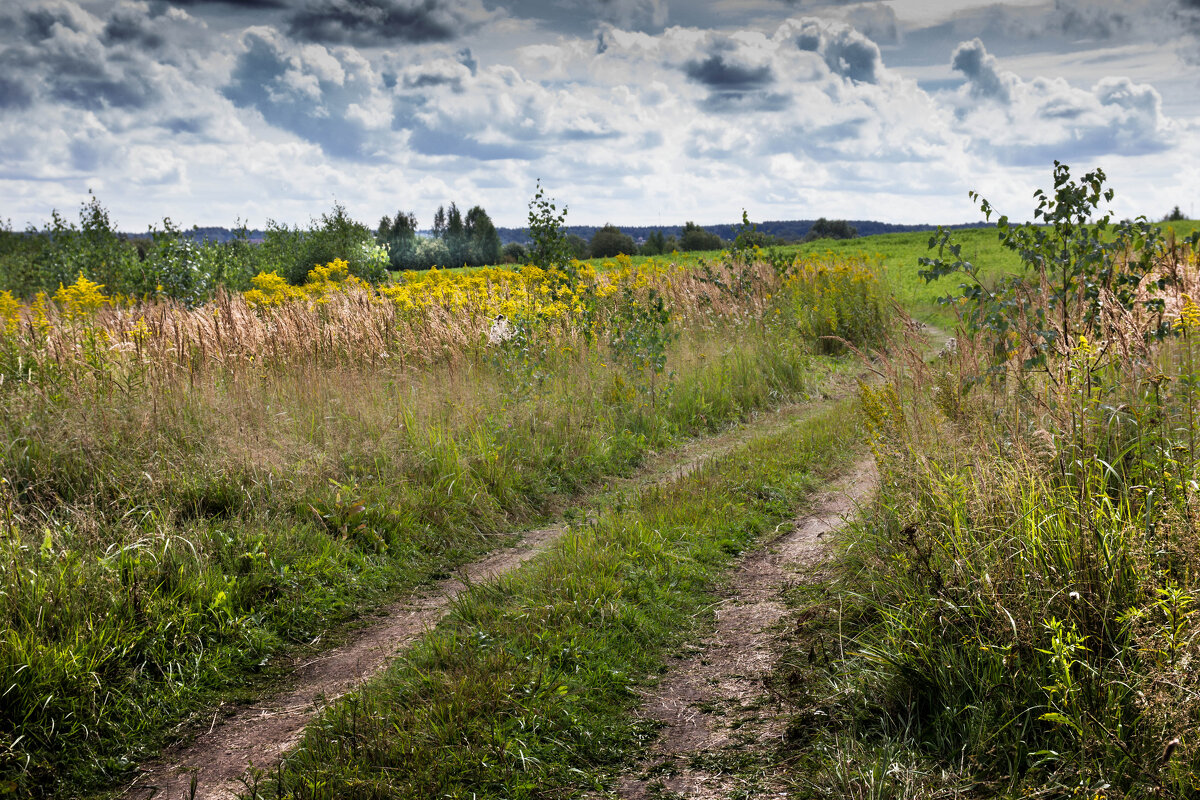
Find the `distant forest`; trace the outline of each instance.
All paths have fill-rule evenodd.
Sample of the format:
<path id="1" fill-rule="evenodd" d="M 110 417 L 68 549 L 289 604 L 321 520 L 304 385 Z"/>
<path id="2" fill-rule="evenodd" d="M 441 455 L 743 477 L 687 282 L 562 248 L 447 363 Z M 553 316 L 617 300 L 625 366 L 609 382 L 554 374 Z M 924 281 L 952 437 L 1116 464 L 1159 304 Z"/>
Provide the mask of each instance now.
<path id="1" fill-rule="evenodd" d="M 817 220 L 784 220 L 755 223 L 759 232 L 788 241 L 798 241 L 806 235 Z M 937 230 L 937 224 L 894 224 L 868 220 L 847 220 L 857 230 L 859 237 L 879 234 Z M 646 240 L 652 233 L 660 232 L 665 236 L 679 237 L 684 229 L 684 224 L 661 226 L 617 226 L 637 243 Z M 235 239 L 238 231 L 222 227 L 199 227 L 185 233 L 194 238 L 223 243 Z M 526 244 L 530 241 L 526 228 L 497 227 L 502 244 L 517 243 Z M 702 226 L 727 241 L 734 240 L 741 228 L 740 222 Z M 567 225 L 564 231 L 589 241 L 603 225 Z M 987 223 L 977 222 L 941 226 L 948 229 L 960 229 L 988 227 Z M 266 234 L 261 230 L 249 230 L 248 235 L 249 241 L 261 241 Z M 420 230 L 420 235 L 431 236 L 432 230 Z M 128 234 L 133 238 L 144 234 Z"/>
<path id="2" fill-rule="evenodd" d="M 754 224 L 758 232 L 787 241 L 798 241 L 806 235 L 817 220 L 758 221 Z M 848 224 L 855 228 L 859 236 L 868 236 L 878 234 L 936 230 L 938 226 L 931 224 L 893 224 L 867 220 L 847 220 Z M 618 226 L 622 232 L 630 236 L 637 242 L 644 241 L 653 233 L 660 232 L 665 236 L 680 237 L 685 225 L 668 225 L 664 226 Z M 741 223 L 724 223 L 702 226 L 705 230 L 718 235 L 726 241 L 734 241 L 742 227 Z M 503 243 L 517 242 L 525 243 L 528 239 L 524 228 L 497 228 Z M 601 226 L 568 225 L 564 228 L 567 234 L 575 234 L 588 241 Z M 986 222 L 941 226 L 948 229 L 959 229 L 989 227 Z"/>

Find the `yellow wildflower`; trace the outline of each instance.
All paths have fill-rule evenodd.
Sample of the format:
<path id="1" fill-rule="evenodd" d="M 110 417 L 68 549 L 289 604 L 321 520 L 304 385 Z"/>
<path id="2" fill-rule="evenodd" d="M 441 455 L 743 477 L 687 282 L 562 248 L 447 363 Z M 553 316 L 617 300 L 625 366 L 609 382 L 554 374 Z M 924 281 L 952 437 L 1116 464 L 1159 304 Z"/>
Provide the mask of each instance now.
<path id="1" fill-rule="evenodd" d="M 0 319 L 3 323 L 5 332 L 10 335 L 16 331 L 20 316 L 21 304 L 8 290 L 0 291 Z"/>
<path id="2" fill-rule="evenodd" d="M 64 316 L 69 320 L 73 320 L 85 318 L 110 301 L 103 293 L 103 286 L 87 279 L 80 273 L 76 281 L 70 287 L 64 287 L 61 282 L 58 290 L 54 296 L 54 300 L 61 308 Z"/>
<path id="3" fill-rule="evenodd" d="M 1186 332 L 1200 328 L 1200 306 L 1189 295 L 1183 294 L 1183 305 L 1179 317 L 1174 324 L 1175 329 Z"/>

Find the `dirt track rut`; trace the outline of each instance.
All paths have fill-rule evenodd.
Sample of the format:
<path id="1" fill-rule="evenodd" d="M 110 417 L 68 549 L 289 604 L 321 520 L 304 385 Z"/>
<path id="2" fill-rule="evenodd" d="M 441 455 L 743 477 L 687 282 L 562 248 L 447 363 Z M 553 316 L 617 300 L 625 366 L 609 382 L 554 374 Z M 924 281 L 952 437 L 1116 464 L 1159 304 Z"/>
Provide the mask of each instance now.
<path id="1" fill-rule="evenodd" d="M 216 714 L 210 727 L 183 746 L 167 751 L 157 763 L 148 764 L 120 796 L 135 800 L 192 798 L 191 783 L 196 780 L 195 800 L 225 800 L 236 796 L 248 767 L 269 769 L 297 744 L 307 723 L 325 706 L 385 669 L 387 663 L 433 626 L 447 613 L 453 600 L 471 584 L 487 581 L 510 571 L 549 547 L 567 528 L 564 524 L 523 532 L 518 543 L 458 569 L 457 576 L 423 588 L 385 610 L 379 622 L 366 625 L 347 642 L 298 667 L 288 679 L 288 689 L 222 717 Z M 637 477 L 613 482 L 627 488 L 675 482 L 703 465 L 752 437 L 777 430 L 819 409 L 819 404 L 797 404 L 762 414 L 753 421 L 707 439 L 695 440 L 668 454 L 654 458 Z"/>
<path id="2" fill-rule="evenodd" d="M 781 715 L 760 713 L 769 702 L 762 683 L 772 664 L 772 629 L 787 612 L 779 592 L 802 573 L 811 573 L 824 555 L 826 534 L 839 528 L 875 490 L 876 478 L 873 461 L 861 461 L 846 477 L 831 486 L 817 498 L 813 511 L 796 519 L 785 534 L 745 557 L 730 582 L 729 593 L 718 610 L 716 630 L 685 661 L 672 669 L 644 699 L 640 714 L 663 725 L 659 736 L 635 771 L 618 779 L 615 794 L 624 800 L 639 800 L 652 797 L 685 797 L 689 800 L 709 800 L 737 796 L 777 797 L 761 787 L 743 785 L 736 769 L 725 769 L 743 747 L 762 749 L 783 735 Z"/>

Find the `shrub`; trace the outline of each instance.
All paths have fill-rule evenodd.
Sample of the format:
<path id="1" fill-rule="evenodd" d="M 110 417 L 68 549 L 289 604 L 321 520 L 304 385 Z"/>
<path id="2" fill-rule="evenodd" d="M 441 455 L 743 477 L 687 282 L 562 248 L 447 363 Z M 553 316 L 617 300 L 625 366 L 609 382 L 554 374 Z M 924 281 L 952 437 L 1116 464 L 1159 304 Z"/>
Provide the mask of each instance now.
<path id="1" fill-rule="evenodd" d="M 503 247 L 502 254 L 503 262 L 507 264 L 523 264 L 529 259 L 529 252 L 525 246 L 516 242 L 510 242 Z"/>
<path id="2" fill-rule="evenodd" d="M 363 248 L 365 242 L 374 242 L 374 237 L 366 226 L 350 218 L 344 206 L 336 203 L 331 212 L 325 213 L 307 229 L 289 228 L 269 221 L 264 247 L 278 265 L 280 273 L 293 285 L 302 285 L 306 280 L 309 272 L 314 266 L 342 259 L 349 263 L 351 273 L 364 280 L 378 282 L 387 277 L 387 270 L 373 256 L 374 251 Z"/>
<path id="3" fill-rule="evenodd" d="M 614 225 L 607 224 L 595 232 L 587 248 L 592 258 L 610 258 L 622 254 L 627 255 L 636 254 L 637 248 L 630 236 L 624 233 Z"/>
<path id="4" fill-rule="evenodd" d="M 440 266 L 444 267 L 450 264 L 451 256 L 449 248 L 444 240 L 438 237 L 422 237 L 417 240 L 415 259 L 416 269 L 428 269 L 435 266 Z"/>
<path id="5" fill-rule="evenodd" d="M 809 242 L 821 239 L 848 239 L 857 238 L 858 230 L 843 220 L 828 220 L 822 217 L 815 221 L 809 230 L 802 238 L 801 242 Z"/>
<path id="6" fill-rule="evenodd" d="M 546 195 L 539 181 L 535 193 L 529 204 L 528 227 L 531 244 L 529 251 L 529 260 L 535 265 L 545 270 L 570 264 L 571 250 L 563 228 L 568 210 L 565 205 L 560 213 L 555 203 Z"/>
<path id="7" fill-rule="evenodd" d="M 689 220 L 685 225 L 679 239 L 679 248 L 684 252 L 692 251 L 717 250 L 723 248 L 726 243 L 717 234 L 707 231 Z"/>

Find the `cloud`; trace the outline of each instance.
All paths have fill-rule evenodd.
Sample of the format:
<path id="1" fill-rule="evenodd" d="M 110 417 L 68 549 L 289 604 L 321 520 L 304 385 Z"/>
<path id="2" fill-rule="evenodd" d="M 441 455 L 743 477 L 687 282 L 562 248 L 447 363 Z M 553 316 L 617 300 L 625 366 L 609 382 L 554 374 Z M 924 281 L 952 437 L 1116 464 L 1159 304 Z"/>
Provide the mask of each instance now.
<path id="1" fill-rule="evenodd" d="M 382 92 L 382 82 L 367 60 L 354 50 L 342 48 L 331 50 L 317 44 L 299 45 L 285 39 L 272 28 L 250 28 L 242 38 L 243 50 L 237 58 L 228 83 L 221 93 L 238 107 L 255 110 L 270 124 L 317 144 L 328 154 L 342 158 L 363 159 L 381 156 L 380 132 L 386 129 L 390 116 L 390 104 Z"/>
<path id="2" fill-rule="evenodd" d="M 784 21 L 770 34 L 748 30 L 728 34 L 672 27 L 657 35 L 607 29 L 601 36 L 603 46 L 588 54 L 539 46 L 530 58 L 540 65 L 552 65 L 555 75 L 583 76 L 593 83 L 645 87 L 640 93 L 643 106 L 662 110 L 655 115 L 669 142 L 681 142 L 681 155 L 693 165 L 701 160 L 740 159 L 748 165 L 786 153 L 814 159 L 835 158 L 902 163 L 933 161 L 959 138 L 949 131 L 953 116 L 936 106 L 916 83 L 886 69 L 876 45 L 843 23 L 800 18 Z M 680 105 L 698 107 L 704 114 L 685 109 L 686 122 L 676 126 Z M 730 126 L 726 114 L 738 114 L 738 124 Z M 586 62 L 586 68 L 571 65 L 572 60 Z"/>
<path id="3" fill-rule="evenodd" d="M 775 81 L 768 51 L 763 48 L 740 47 L 733 40 L 719 39 L 712 44 L 717 51 L 690 61 L 683 65 L 684 74 L 691 80 L 707 88 L 709 92 L 703 103 L 705 110 L 716 113 L 744 113 L 750 111 L 778 111 L 789 106 L 789 95 L 769 89 Z"/>
<path id="4" fill-rule="evenodd" d="M 123 3 L 112 12 L 103 29 L 102 39 L 107 45 L 127 44 L 144 48 L 157 49 L 165 45 L 165 37 L 150 24 L 147 5 L 143 3 Z"/>
<path id="5" fill-rule="evenodd" d="M 1197 51 L 1197 40 L 1200 36 L 1200 0 L 1174 0 L 1171 11 L 1171 22 L 1179 27 L 1189 39 L 1183 51 L 1184 58 L 1192 63 L 1200 62 L 1200 55 Z"/>
<path id="6" fill-rule="evenodd" d="M 818 94 L 827 97 L 856 93 L 854 87 L 879 84 L 885 72 L 878 46 L 846 24 L 803 18 L 783 21 L 770 36 L 752 30 L 726 34 L 671 28 L 658 37 L 631 38 L 627 33 L 622 42 L 614 30 L 602 35 L 600 55 L 612 51 L 612 57 L 637 58 L 657 57 L 666 64 L 675 64 L 691 83 L 708 91 L 695 102 L 706 112 L 743 114 L 749 111 L 777 113 L 801 103 L 822 105 Z"/>
<path id="7" fill-rule="evenodd" d="M 901 40 L 900 23 L 892 6 L 881 3 L 863 3 L 855 5 L 846 12 L 846 22 L 865 37 L 877 44 L 890 45 L 898 44 Z"/>
<path id="8" fill-rule="evenodd" d="M 425 58 L 395 69 L 396 98 L 393 127 L 409 134 L 408 145 L 419 155 L 483 161 L 516 159 L 531 160 L 546 156 L 560 147 L 581 142 L 608 140 L 624 135 L 629 113 L 630 98 L 593 86 L 552 87 L 524 77 L 518 70 L 507 66 L 480 66 L 461 53 L 441 58 Z"/>
<path id="9" fill-rule="evenodd" d="M 0 49 L 0 73 L 5 76 L 0 94 L 0 108 L 27 108 L 42 100 L 93 112 L 150 110 L 159 107 L 170 88 L 181 82 L 177 65 L 188 58 L 186 49 L 167 46 L 180 43 L 205 44 L 204 25 L 179 9 L 157 10 L 142 2 L 119 2 L 105 18 L 93 15 L 77 4 L 60 0 L 43 4 L 33 0 L 18 0 L 19 5 L 7 19 L 24 33 L 23 38 Z"/>
<path id="10" fill-rule="evenodd" d="M 1011 99 L 1012 88 L 1020 81 L 1014 73 L 1007 72 L 1002 75 L 998 67 L 997 58 L 987 53 L 981 39 L 976 38 L 969 42 L 960 43 L 952 54 L 951 65 L 953 69 L 961 72 L 966 76 L 971 94 L 975 97 L 995 100 L 1007 104 Z"/>
<path id="11" fill-rule="evenodd" d="M 924 28 L 906 32 L 905 41 L 934 44 L 954 39 L 982 38 L 994 50 L 1003 53 L 1029 52 L 1032 47 L 1055 51 L 1088 49 L 1098 44 L 1111 43 L 1128 44 L 1146 42 L 1161 44 L 1178 40 L 1182 32 L 1178 18 L 1183 7 L 1195 0 L 1124 0 L 1120 4 L 1107 0 L 1043 0 L 1043 2 L 1018 4 L 994 3 L 968 7 Z"/>
<path id="12" fill-rule="evenodd" d="M 451 40 L 476 29 L 492 17 L 478 0 L 309 0 L 306 7 L 290 16 L 289 34 L 299 40 L 329 44 L 350 43 L 367 46 L 401 42 L 412 43 L 442 42 Z"/>
<path id="13" fill-rule="evenodd" d="M 663 208 L 664 219 L 716 220 L 743 206 L 755 217 L 876 216 L 949 222 L 971 212 L 964 191 L 978 187 L 992 197 L 1027 196 L 1051 158 L 1105 157 L 1105 169 L 1179 159 L 1137 157 L 1166 151 L 1195 130 L 1164 116 L 1160 95 L 1139 76 L 1077 82 L 1038 78 L 1050 50 L 1087 75 L 1090 48 L 1061 38 L 1111 35 L 1108 53 L 1123 47 L 1120 20 L 1103 17 L 1100 2 L 1070 0 L 953 19 L 972 31 L 986 18 L 1009 26 L 1001 47 L 981 33 L 937 39 L 900 27 L 891 3 L 807 4 L 821 14 L 776 22 L 783 3 L 673 4 L 670 28 L 665 0 L 151 0 L 6 0 L 0 13 L 0 174 L 13 214 L 94 187 L 122 220 L 162 208 L 209 223 L 242 217 L 304 220 L 337 196 L 365 219 L 396 211 L 395 186 L 405 186 L 404 206 L 421 213 L 453 198 L 464 207 L 477 202 L 517 225 L 536 174 L 572 209 L 572 220 L 631 220 L 642 208 Z M 1126 32 L 1142 31 L 1136 10 L 1158 3 L 1183 31 L 1200 0 L 1130 0 Z M 1005 48 L 1025 54 L 1022 78 L 1006 68 Z M 922 89 L 913 75 L 953 80 L 938 91 Z M 722 27 L 680 25 L 720 17 Z M 1030 38 L 1044 22 L 1052 40 Z"/>
<path id="14" fill-rule="evenodd" d="M 234 8 L 241 8 L 257 10 L 272 9 L 281 9 L 290 7 L 291 3 L 287 0 L 165 0 L 170 4 L 176 6 L 199 8 L 209 6 L 224 6 Z"/>
<path id="15" fill-rule="evenodd" d="M 56 28 L 76 32 L 83 32 L 94 26 L 94 19 L 75 4 L 61 1 L 47 3 L 43 5 L 28 4 L 19 14 L 17 18 L 29 41 L 40 42 L 51 38 L 56 35 Z"/>
<path id="16" fill-rule="evenodd" d="M 112 58 L 109 46 L 105 44 L 98 20 L 71 15 L 45 15 L 34 12 L 26 16 L 27 28 L 36 34 L 35 43 L 9 48 L 0 58 L 14 75 L 24 75 L 30 85 L 39 85 L 40 91 L 53 100 L 84 109 L 96 111 L 111 108 L 139 109 L 149 106 L 161 96 L 155 80 L 159 67 L 145 59 Z"/>
<path id="17" fill-rule="evenodd" d="M 1161 5 L 1156 1 L 1136 0 L 1127 4 L 1118 5 L 1104 0 L 1055 0 L 1041 23 L 1065 38 L 1076 41 L 1082 40 L 1105 41 L 1128 37 L 1138 26 L 1139 20 L 1149 11 L 1148 7 Z M 1045 35 L 1045 27 L 1040 31 L 1029 31 L 1031 35 Z"/>
<path id="18" fill-rule="evenodd" d="M 609 25 L 628 31 L 661 31 L 669 19 L 668 0 L 511 0 L 503 4 L 509 14 L 516 19 L 533 21 L 538 26 L 573 35 L 586 35 L 595 31 L 598 25 Z"/>
<path id="19" fill-rule="evenodd" d="M 712 54 L 702 61 L 694 61 L 687 64 L 685 70 L 688 77 L 715 90 L 743 92 L 762 88 L 772 83 L 774 79 L 769 65 L 749 66 L 728 61 L 724 54 Z"/>
<path id="20" fill-rule="evenodd" d="M 799 49 L 820 55 L 831 72 L 854 81 L 869 83 L 878 82 L 883 65 L 878 45 L 850 26 L 837 23 L 829 23 L 816 19 L 808 18 L 797 20 L 788 20 L 780 27 L 774 38 L 789 41 Z"/>
<path id="21" fill-rule="evenodd" d="M 997 59 L 989 54 L 979 39 L 959 44 L 952 57 L 952 67 L 968 79 L 952 98 L 961 130 L 970 134 L 974 147 L 1012 164 L 1043 164 L 1055 159 L 1064 161 L 1115 154 L 1127 156 L 1159 153 L 1171 147 L 1171 123 L 1162 114 L 1162 98 L 1152 86 L 1136 83 L 1126 77 L 1105 77 L 1086 90 L 1074 87 L 1062 79 L 1037 78 L 1027 81 L 1000 67 Z"/>
<path id="22" fill-rule="evenodd" d="M 33 94 L 29 87 L 19 80 L 4 76 L 0 76 L 0 112 L 11 109 L 22 110 L 29 108 L 33 101 Z"/>
<path id="23" fill-rule="evenodd" d="M 596 20 L 610 23 L 618 27 L 637 30 L 662 27 L 668 19 L 668 8 L 666 0 L 574 0 L 570 5 L 586 13 L 591 11 L 590 16 Z"/>

